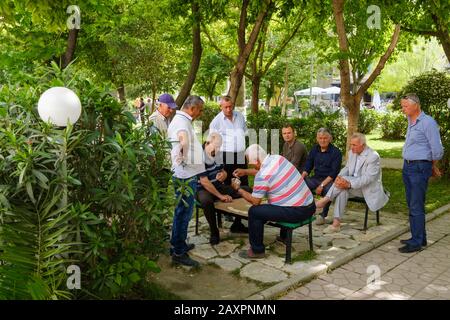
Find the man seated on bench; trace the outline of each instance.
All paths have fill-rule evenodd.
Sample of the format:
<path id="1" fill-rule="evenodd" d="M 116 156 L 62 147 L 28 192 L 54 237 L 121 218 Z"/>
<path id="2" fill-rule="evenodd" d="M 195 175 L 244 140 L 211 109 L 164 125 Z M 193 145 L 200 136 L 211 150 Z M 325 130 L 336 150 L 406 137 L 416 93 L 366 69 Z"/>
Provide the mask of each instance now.
<path id="1" fill-rule="evenodd" d="M 239 256 L 248 259 L 256 259 L 265 257 L 265 247 L 263 243 L 264 229 L 264 225 L 267 221 L 297 223 L 305 220 L 311 217 L 315 211 L 315 204 L 313 200 L 313 196 L 297 169 L 285 157 L 278 155 L 267 155 L 263 148 L 256 144 L 253 144 L 247 149 L 245 154 L 249 164 L 253 164 L 258 171 L 255 177 L 253 189 L 253 194 L 241 189 L 237 179 L 232 181 L 232 187 L 246 200 L 253 205 L 249 208 L 248 217 L 250 249 L 239 252 Z M 261 204 L 262 198 L 267 195 L 268 200 L 268 204 Z"/>
<path id="2" fill-rule="evenodd" d="M 227 174 L 222 163 L 221 166 L 215 162 L 215 156 L 218 154 L 222 141 L 221 135 L 217 133 L 211 133 L 204 144 L 205 158 L 205 172 L 198 175 L 199 179 L 197 187 L 197 198 L 201 205 L 210 228 L 210 239 L 209 241 L 211 245 L 217 245 L 220 241 L 220 234 L 217 224 L 216 211 L 214 205 L 214 201 L 219 200 L 225 202 L 231 202 L 233 198 L 240 198 L 241 196 L 229 185 L 224 184 Z M 235 218 L 232 226 L 231 227 L 231 232 L 236 229 L 241 230 L 249 230 L 242 223 L 240 218 Z M 247 190 L 251 190 L 247 186 Z"/>
<path id="3" fill-rule="evenodd" d="M 324 229 L 322 233 L 334 233 L 340 231 L 340 222 L 343 216 L 347 202 L 349 197 L 364 197 L 366 203 L 370 210 L 375 211 L 379 210 L 388 202 L 388 198 L 384 191 L 382 184 L 382 177 L 380 161 L 380 157 L 378 153 L 366 145 L 366 139 L 364 134 L 356 133 L 352 135 L 350 144 L 351 148 L 346 166 L 341 171 L 330 189 L 324 197 L 316 202 L 317 208 L 322 208 L 335 199 L 333 224 Z"/>

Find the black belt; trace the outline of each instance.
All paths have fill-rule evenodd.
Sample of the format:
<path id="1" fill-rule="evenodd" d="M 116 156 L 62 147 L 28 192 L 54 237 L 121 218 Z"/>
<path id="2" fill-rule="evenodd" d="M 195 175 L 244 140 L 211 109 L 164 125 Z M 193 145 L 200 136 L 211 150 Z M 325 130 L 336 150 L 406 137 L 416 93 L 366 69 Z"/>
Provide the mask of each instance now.
<path id="1" fill-rule="evenodd" d="M 405 162 L 409 164 L 411 163 L 426 162 L 432 162 L 428 160 L 406 160 L 405 158 Z"/>

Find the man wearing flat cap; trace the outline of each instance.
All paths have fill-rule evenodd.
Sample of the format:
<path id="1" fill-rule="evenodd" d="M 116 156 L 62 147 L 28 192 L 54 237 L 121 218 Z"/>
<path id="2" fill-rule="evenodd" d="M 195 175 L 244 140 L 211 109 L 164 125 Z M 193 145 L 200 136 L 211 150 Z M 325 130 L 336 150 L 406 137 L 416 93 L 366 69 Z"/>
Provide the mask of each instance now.
<path id="1" fill-rule="evenodd" d="M 176 112 L 177 106 L 172 95 L 165 93 L 160 95 L 158 99 L 158 107 L 152 114 L 149 119 L 153 124 L 160 132 L 165 138 L 167 136 L 167 132 L 171 117 Z"/>

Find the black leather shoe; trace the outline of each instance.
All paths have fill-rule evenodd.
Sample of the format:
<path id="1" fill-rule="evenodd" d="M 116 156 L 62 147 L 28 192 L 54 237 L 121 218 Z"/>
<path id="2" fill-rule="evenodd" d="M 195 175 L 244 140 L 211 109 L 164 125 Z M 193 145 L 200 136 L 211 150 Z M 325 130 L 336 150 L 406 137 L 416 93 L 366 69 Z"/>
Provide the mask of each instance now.
<path id="1" fill-rule="evenodd" d="M 212 245 L 216 245 L 220 243 L 220 237 L 218 236 L 211 236 L 209 242 Z"/>
<path id="2" fill-rule="evenodd" d="M 411 253 L 419 251 L 423 250 L 421 246 L 417 246 L 417 247 L 406 244 L 405 246 L 398 249 L 400 253 Z"/>
<path id="3" fill-rule="evenodd" d="M 248 233 L 248 227 L 246 227 L 241 223 L 233 223 L 230 228 L 230 231 L 233 233 Z"/>
<path id="4" fill-rule="evenodd" d="M 195 244 L 188 244 L 187 247 L 187 251 L 189 251 L 195 248 Z"/>
<path id="5" fill-rule="evenodd" d="M 404 239 L 400 240 L 400 243 L 403 244 L 407 245 L 408 244 L 411 242 L 411 239 Z M 427 246 L 427 241 L 425 241 L 427 240 L 423 241 L 422 246 Z"/>
<path id="6" fill-rule="evenodd" d="M 198 261 L 191 259 L 187 253 L 180 255 L 175 255 L 177 254 L 172 255 L 172 261 L 173 263 L 187 266 L 192 267 L 199 267 L 200 265 L 200 263 Z"/>

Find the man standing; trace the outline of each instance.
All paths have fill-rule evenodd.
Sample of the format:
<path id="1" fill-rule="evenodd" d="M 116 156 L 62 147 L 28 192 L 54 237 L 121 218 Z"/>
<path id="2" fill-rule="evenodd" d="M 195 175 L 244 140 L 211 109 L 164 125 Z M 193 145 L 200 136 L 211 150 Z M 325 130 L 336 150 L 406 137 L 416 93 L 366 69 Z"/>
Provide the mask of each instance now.
<path id="1" fill-rule="evenodd" d="M 173 119 L 168 128 L 168 137 L 172 144 L 171 158 L 172 162 L 173 180 L 176 199 L 180 199 L 175 208 L 172 228 L 171 247 L 172 261 L 179 264 L 196 267 L 200 264 L 189 257 L 187 252 L 195 246 L 186 244 L 188 225 L 193 212 L 197 182 L 197 175 L 205 171 L 202 147 L 196 136 L 191 122 L 200 116 L 203 108 L 204 102 L 199 96 L 189 96 L 180 111 L 177 111 Z"/>
<path id="2" fill-rule="evenodd" d="M 211 133 L 217 132 L 222 136 L 221 157 L 218 158 L 218 162 L 224 164 L 224 169 L 227 173 L 225 184 L 231 184 L 233 173 L 237 168 L 246 168 L 245 153 L 245 136 L 247 129 L 244 116 L 239 112 L 234 110 L 234 105 L 230 96 L 223 96 L 220 102 L 221 112 L 211 121 L 209 129 Z M 243 225 L 240 218 L 235 218 L 234 222 L 230 229 L 231 232 L 236 233 L 244 233 L 248 232 L 248 228 Z M 248 176 L 242 176 L 241 185 L 248 186 Z"/>
<path id="3" fill-rule="evenodd" d="M 253 164 L 258 171 L 255 177 L 254 183 L 253 194 L 241 189 L 238 183 L 233 182 L 232 187 L 246 200 L 252 204 L 248 212 L 249 226 L 249 236 L 250 248 L 246 251 L 241 251 L 238 256 L 249 259 L 265 258 L 265 247 L 263 242 L 264 234 L 264 224 L 268 221 L 281 221 L 285 222 L 296 223 L 307 219 L 313 215 L 315 211 L 315 205 L 312 194 L 308 188 L 300 174 L 290 162 L 282 156 L 278 155 L 267 155 L 264 149 L 255 143 L 247 149 L 246 154 L 249 163 Z M 268 204 L 261 204 L 262 199 L 266 195 L 268 199 Z"/>
<path id="4" fill-rule="evenodd" d="M 306 160 L 307 155 L 307 151 L 305 145 L 299 142 L 296 138 L 296 132 L 291 124 L 287 124 L 282 127 L 282 136 L 285 142 L 283 146 L 282 155 L 284 157 L 289 161 L 296 167 L 299 172 L 303 172 L 304 167 Z"/>
<path id="5" fill-rule="evenodd" d="M 303 171 L 302 176 L 311 191 L 314 190 L 317 195 L 323 195 L 327 194 L 339 172 L 341 167 L 342 155 L 341 151 L 332 144 L 331 145 L 332 136 L 329 130 L 325 128 L 320 128 L 317 132 L 316 138 L 317 144 L 313 146 L 307 158 L 304 171 Z M 329 208 L 331 203 L 328 203 L 323 209 L 322 213 L 316 217 L 316 225 L 323 225 L 328 214 Z M 314 168 L 314 176 L 309 177 L 309 175 Z"/>
<path id="6" fill-rule="evenodd" d="M 173 98 L 170 94 L 164 93 L 158 99 L 158 108 L 150 115 L 149 119 L 153 124 L 160 132 L 166 138 L 169 124 L 171 116 L 176 112 L 177 106 Z"/>
<path id="7" fill-rule="evenodd" d="M 429 177 L 434 176 L 439 177 L 441 174 L 437 166 L 437 162 L 443 157 L 443 149 L 438 126 L 436 122 L 433 118 L 421 111 L 420 100 L 416 94 L 412 93 L 402 97 L 401 102 L 402 110 L 408 119 L 408 125 L 405 143 L 403 149 L 402 155 L 404 159 L 403 171 L 402 175 L 406 193 L 406 199 L 409 210 L 409 218 L 411 234 L 411 238 L 406 240 L 400 240 L 405 246 L 399 249 L 400 252 L 405 253 L 419 251 L 422 247 L 427 245 L 427 241 L 425 223 L 425 203 L 426 193 Z"/>
<path id="8" fill-rule="evenodd" d="M 322 233 L 332 233 L 340 231 L 340 222 L 343 216 L 347 202 L 349 197 L 364 197 L 369 209 L 375 212 L 383 207 L 389 199 L 385 193 L 382 184 L 382 178 L 380 160 L 378 153 L 367 146 L 365 136 L 360 133 L 356 133 L 351 136 L 350 144 L 351 148 L 346 166 L 342 169 L 324 198 L 316 202 L 316 207 L 321 208 L 333 200 L 335 200 L 333 224 L 324 229 Z"/>

